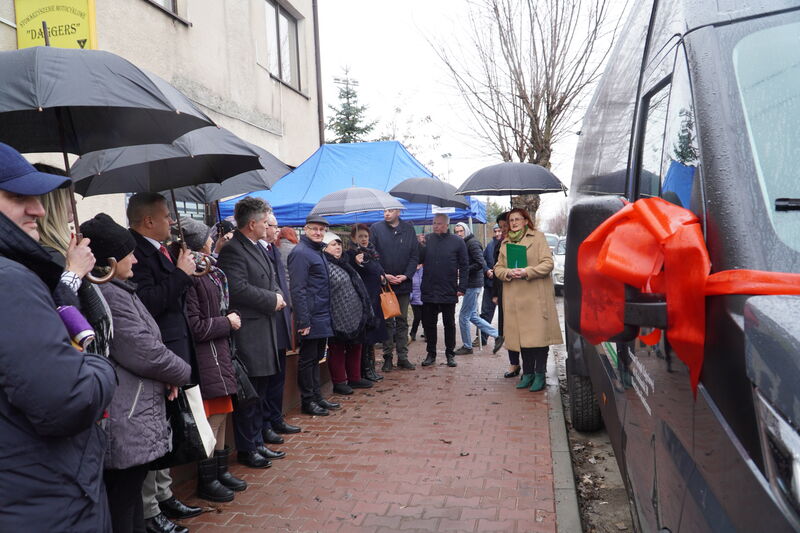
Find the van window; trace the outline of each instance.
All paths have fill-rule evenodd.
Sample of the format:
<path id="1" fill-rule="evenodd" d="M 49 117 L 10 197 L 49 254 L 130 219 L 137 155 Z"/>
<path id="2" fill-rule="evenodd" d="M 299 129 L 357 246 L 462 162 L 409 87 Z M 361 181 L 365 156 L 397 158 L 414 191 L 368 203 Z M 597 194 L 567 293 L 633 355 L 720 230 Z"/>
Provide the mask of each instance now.
<path id="1" fill-rule="evenodd" d="M 661 168 L 670 91 L 671 84 L 667 84 L 648 95 L 642 105 L 647 111 L 643 141 L 641 147 L 641 161 L 639 177 L 638 197 L 643 198 L 655 196 L 659 196 L 662 171 Z"/>
<path id="2" fill-rule="evenodd" d="M 733 60 L 736 79 L 744 112 L 747 132 L 752 149 L 754 162 L 766 206 L 777 235 L 792 248 L 800 250 L 800 210 L 777 211 L 775 207 L 778 198 L 800 199 L 800 80 L 800 23 L 792 23 L 759 31 L 744 37 L 733 49 Z"/>

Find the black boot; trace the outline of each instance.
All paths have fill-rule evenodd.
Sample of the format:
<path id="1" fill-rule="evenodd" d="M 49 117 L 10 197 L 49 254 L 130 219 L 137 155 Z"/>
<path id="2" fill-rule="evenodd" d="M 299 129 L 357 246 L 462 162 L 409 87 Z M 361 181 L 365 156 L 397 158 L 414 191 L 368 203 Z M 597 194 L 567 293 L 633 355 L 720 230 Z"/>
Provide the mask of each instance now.
<path id="1" fill-rule="evenodd" d="M 218 479 L 217 468 L 217 460 L 215 456 L 211 458 L 198 462 L 198 497 L 213 502 L 231 502 L 234 498 L 234 494 L 232 490 L 222 485 Z"/>
<path id="2" fill-rule="evenodd" d="M 362 376 L 369 381 L 377 382 L 383 379 L 383 376 L 379 375 L 375 370 L 374 348 L 371 346 L 362 352 L 361 363 L 362 361 Z"/>
<path id="3" fill-rule="evenodd" d="M 222 485 L 235 492 L 244 491 L 247 487 L 247 483 L 243 480 L 237 478 L 230 473 L 228 469 L 229 461 L 231 450 L 228 446 L 223 451 L 217 450 L 214 452 L 217 462 L 217 478 Z"/>

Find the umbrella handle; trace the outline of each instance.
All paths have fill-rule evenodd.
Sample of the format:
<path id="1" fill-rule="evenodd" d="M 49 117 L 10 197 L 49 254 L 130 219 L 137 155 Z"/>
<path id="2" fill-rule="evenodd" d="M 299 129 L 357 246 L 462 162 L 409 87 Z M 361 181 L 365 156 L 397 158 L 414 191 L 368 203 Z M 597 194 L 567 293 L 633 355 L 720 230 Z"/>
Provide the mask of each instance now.
<path id="1" fill-rule="evenodd" d="M 113 258 L 107 258 L 110 268 L 108 273 L 100 277 L 97 277 L 89 273 L 84 277 L 92 283 L 97 284 L 103 284 L 108 282 L 114 277 L 116 273 L 117 261 Z"/>

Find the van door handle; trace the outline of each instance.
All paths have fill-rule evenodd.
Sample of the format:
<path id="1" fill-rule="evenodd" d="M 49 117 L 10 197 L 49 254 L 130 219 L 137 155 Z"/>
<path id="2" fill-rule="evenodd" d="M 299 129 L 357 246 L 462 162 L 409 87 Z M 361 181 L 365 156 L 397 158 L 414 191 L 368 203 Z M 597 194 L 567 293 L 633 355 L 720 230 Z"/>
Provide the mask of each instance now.
<path id="1" fill-rule="evenodd" d="M 663 329 L 667 329 L 667 306 L 666 301 L 626 301 L 625 305 L 624 320 L 624 324 L 642 327 L 649 327 Z"/>

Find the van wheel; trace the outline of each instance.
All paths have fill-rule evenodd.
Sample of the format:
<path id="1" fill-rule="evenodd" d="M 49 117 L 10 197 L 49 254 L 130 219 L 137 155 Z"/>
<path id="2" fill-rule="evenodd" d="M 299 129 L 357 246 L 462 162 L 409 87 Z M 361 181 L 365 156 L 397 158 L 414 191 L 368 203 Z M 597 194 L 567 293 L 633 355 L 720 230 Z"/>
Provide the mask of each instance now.
<path id="1" fill-rule="evenodd" d="M 599 430 L 602 426 L 602 417 L 595 393 L 589 376 L 581 376 L 567 373 L 568 391 L 570 399 L 570 412 L 572 425 L 577 431 L 584 432 L 591 432 Z"/>

